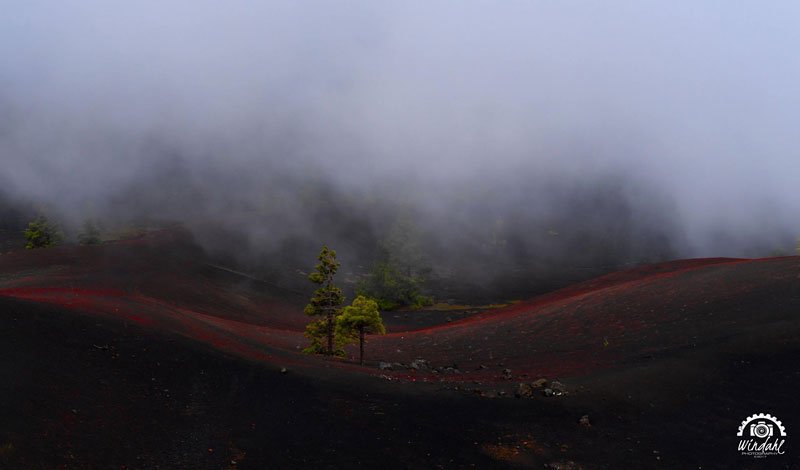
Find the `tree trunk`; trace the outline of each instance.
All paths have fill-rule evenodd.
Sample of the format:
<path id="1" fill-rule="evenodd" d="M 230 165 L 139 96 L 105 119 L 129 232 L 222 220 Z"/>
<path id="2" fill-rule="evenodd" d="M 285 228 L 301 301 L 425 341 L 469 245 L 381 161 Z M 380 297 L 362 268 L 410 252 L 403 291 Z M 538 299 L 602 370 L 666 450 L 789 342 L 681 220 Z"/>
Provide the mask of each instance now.
<path id="1" fill-rule="evenodd" d="M 334 351 L 333 350 L 333 314 L 330 310 L 327 314 L 327 355 L 333 355 Z"/>
<path id="2" fill-rule="evenodd" d="M 359 330 L 360 348 L 360 365 L 364 366 L 364 350 L 365 332 L 363 327 L 362 326 Z"/>

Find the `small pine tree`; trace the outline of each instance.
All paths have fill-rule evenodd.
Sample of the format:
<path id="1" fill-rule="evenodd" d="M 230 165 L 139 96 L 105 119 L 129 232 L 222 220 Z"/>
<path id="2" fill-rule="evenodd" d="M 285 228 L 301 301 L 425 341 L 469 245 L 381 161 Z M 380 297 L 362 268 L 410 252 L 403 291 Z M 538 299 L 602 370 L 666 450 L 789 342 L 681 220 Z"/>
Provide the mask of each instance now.
<path id="1" fill-rule="evenodd" d="M 28 226 L 24 232 L 24 236 L 27 241 L 25 245 L 26 249 L 32 249 L 49 247 L 57 245 L 61 243 L 62 239 L 61 231 L 57 225 L 52 223 L 44 215 L 39 215 L 33 221 L 29 222 Z"/>
<path id="2" fill-rule="evenodd" d="M 332 355 L 336 352 L 334 348 L 335 324 L 336 317 L 341 313 L 341 306 L 344 302 L 344 297 L 341 289 L 333 284 L 333 278 L 340 265 L 336 258 L 336 252 L 332 250 L 324 245 L 318 257 L 319 262 L 312 273 L 308 277 L 310 281 L 321 286 L 314 293 L 309 303 L 304 310 L 308 316 L 322 316 L 324 319 L 313 322 L 306 327 L 305 336 L 311 340 L 311 344 L 305 351 L 315 353 L 322 352 L 327 355 Z"/>
<path id="3" fill-rule="evenodd" d="M 91 219 L 87 219 L 84 223 L 82 232 L 78 236 L 78 242 L 82 245 L 96 245 L 101 243 L 101 236 L 100 231 L 96 224 Z"/>
<path id="4" fill-rule="evenodd" d="M 353 302 L 351 306 L 347 306 L 337 320 L 336 325 L 336 336 L 342 338 L 352 338 L 351 342 L 355 342 L 355 338 L 359 340 L 360 356 L 360 364 L 364 365 L 364 347 L 366 334 L 385 334 L 386 332 L 378 308 L 377 302 L 362 296 L 358 296 Z"/>

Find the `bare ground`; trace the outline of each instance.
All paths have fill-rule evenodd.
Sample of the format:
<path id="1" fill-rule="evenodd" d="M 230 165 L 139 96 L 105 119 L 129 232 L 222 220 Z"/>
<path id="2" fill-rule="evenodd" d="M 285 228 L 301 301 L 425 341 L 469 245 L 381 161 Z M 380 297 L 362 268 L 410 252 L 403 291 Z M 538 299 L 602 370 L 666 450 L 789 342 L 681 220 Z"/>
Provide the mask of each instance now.
<path id="1" fill-rule="evenodd" d="M 368 343 L 369 366 L 360 368 L 350 360 L 329 360 L 301 355 L 302 297 L 207 267 L 199 251 L 182 245 L 167 231 L 124 243 L 14 253 L 0 257 L 0 400 L 0 466 L 11 468 L 375 468 L 462 468 L 466 467 L 591 468 L 800 468 L 800 454 L 791 437 L 798 428 L 800 372 L 800 259 L 794 257 L 759 260 L 693 260 L 643 267 L 603 277 L 498 310 L 484 311 L 448 321 L 433 314 L 417 325 L 405 320 L 390 326 L 390 334 Z M 780 417 L 789 432 L 786 455 L 759 460 L 738 456 L 736 431 L 743 418 L 760 411 Z M 562 380 L 570 393 L 560 397 L 513 398 L 517 384 L 542 378 Z M 458 372 L 377 369 L 377 361 L 408 363 L 421 356 L 434 367 L 454 366 Z M 591 427 L 578 423 L 587 414 Z"/>

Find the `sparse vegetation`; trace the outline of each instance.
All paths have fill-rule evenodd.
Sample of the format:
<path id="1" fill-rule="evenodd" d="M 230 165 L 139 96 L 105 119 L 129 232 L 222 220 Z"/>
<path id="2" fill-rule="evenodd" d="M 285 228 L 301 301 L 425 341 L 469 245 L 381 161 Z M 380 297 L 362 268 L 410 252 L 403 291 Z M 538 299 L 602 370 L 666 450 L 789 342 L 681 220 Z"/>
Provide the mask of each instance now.
<path id="1" fill-rule="evenodd" d="M 78 236 L 78 240 L 79 244 L 84 245 L 96 245 L 101 243 L 101 234 L 99 229 L 93 220 L 87 219 L 84 223 L 83 228 L 81 232 Z"/>
<path id="2" fill-rule="evenodd" d="M 105 232 L 105 236 L 107 240 L 123 240 L 139 238 L 147 234 L 147 228 L 134 224 L 128 224 L 121 227 L 111 230 Z"/>
<path id="3" fill-rule="evenodd" d="M 24 232 L 26 243 L 25 247 L 29 249 L 44 248 L 54 246 L 60 244 L 63 238 L 61 231 L 57 224 L 50 221 L 43 215 L 39 215 L 33 221 L 29 222 L 28 226 Z"/>
<path id="4" fill-rule="evenodd" d="M 374 299 L 381 310 L 391 310 L 406 306 L 417 308 L 433 304 L 433 298 L 422 294 L 422 288 L 430 269 L 426 265 L 418 231 L 408 215 L 401 215 L 393 225 L 388 235 L 381 244 L 381 254 L 368 275 L 358 283 L 356 290 L 357 294 Z"/>
<path id="5" fill-rule="evenodd" d="M 433 304 L 433 298 L 420 294 L 420 286 L 425 281 L 423 277 L 404 274 L 387 261 L 376 263 L 367 277 L 360 282 L 357 287 L 357 294 L 375 299 L 380 310 L 393 310 L 405 306 L 417 308 Z"/>
<path id="6" fill-rule="evenodd" d="M 366 341 L 365 336 L 368 334 L 385 334 L 385 329 L 378 308 L 378 303 L 363 296 L 358 296 L 352 303 L 352 305 L 345 307 L 341 316 L 339 316 L 336 322 L 336 336 L 344 341 L 346 337 L 348 342 L 359 341 L 360 360 L 360 364 L 364 365 L 364 345 Z"/>
<path id="7" fill-rule="evenodd" d="M 310 316 L 324 317 L 307 325 L 304 335 L 312 342 L 304 351 L 308 353 L 332 355 L 341 353 L 335 346 L 335 320 L 341 313 L 341 306 L 345 300 L 341 289 L 332 283 L 340 264 L 336 259 L 336 252 L 324 245 L 318 257 L 319 262 L 316 266 L 314 272 L 309 274 L 308 279 L 314 283 L 321 286 L 314 292 L 309 304 L 305 307 L 304 312 Z"/>

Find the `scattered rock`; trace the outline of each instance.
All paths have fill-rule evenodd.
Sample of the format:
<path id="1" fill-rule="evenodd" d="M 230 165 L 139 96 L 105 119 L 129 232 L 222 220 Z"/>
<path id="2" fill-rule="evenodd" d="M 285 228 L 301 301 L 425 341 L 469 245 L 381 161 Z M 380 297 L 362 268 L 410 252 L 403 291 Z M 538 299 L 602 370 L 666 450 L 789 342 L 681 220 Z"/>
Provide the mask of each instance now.
<path id="1" fill-rule="evenodd" d="M 285 375 L 286 374 L 288 373 L 288 369 L 286 367 L 282 367 L 280 370 L 280 373 Z"/>
<path id="2" fill-rule="evenodd" d="M 378 368 L 381 370 L 405 370 L 422 371 L 434 373 L 451 374 L 459 374 L 462 372 L 456 368 L 455 364 L 452 366 L 440 367 L 442 366 L 432 367 L 428 361 L 419 357 L 407 364 L 396 362 L 390 363 L 382 361 L 378 363 Z"/>
<path id="3" fill-rule="evenodd" d="M 554 392 L 559 392 L 558 395 L 566 394 L 567 392 L 567 388 L 563 383 L 553 380 L 555 381 L 550 381 L 549 386 Z"/>
<path id="4" fill-rule="evenodd" d="M 487 390 L 473 389 L 473 393 L 483 398 L 496 398 L 499 396 L 498 395 L 497 391 L 493 390 Z"/>
<path id="5" fill-rule="evenodd" d="M 549 388 L 545 388 L 542 392 L 544 396 L 548 397 L 561 396 L 565 394 L 561 390 Z"/>
<path id="6" fill-rule="evenodd" d="M 579 419 L 578 424 L 586 428 L 588 428 L 592 426 L 590 422 L 589 417 L 588 415 L 584 415 Z"/>
<path id="7" fill-rule="evenodd" d="M 526 383 L 519 383 L 515 395 L 518 398 L 529 398 L 533 396 L 534 391 L 531 385 Z"/>
<path id="8" fill-rule="evenodd" d="M 577 464 L 573 461 L 562 461 L 560 462 L 553 462 L 545 464 L 544 467 L 545 469 L 554 470 L 580 470 L 583 468 Z"/>
<path id="9" fill-rule="evenodd" d="M 504 379 L 507 380 L 511 380 L 512 376 L 512 372 L 510 369 L 506 368 L 507 369 L 503 369 L 502 374 Z"/>
<path id="10" fill-rule="evenodd" d="M 545 378 L 541 378 L 536 380 L 530 385 L 534 388 L 537 389 L 545 387 L 547 383 L 547 381 Z"/>

